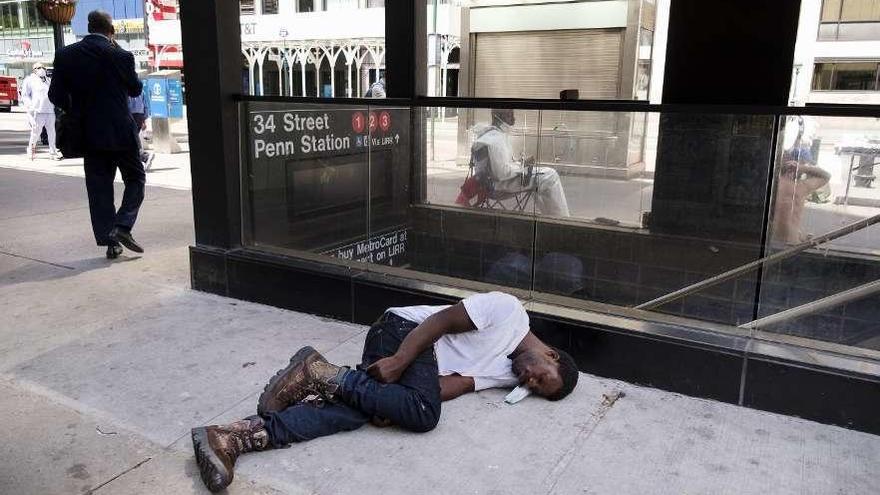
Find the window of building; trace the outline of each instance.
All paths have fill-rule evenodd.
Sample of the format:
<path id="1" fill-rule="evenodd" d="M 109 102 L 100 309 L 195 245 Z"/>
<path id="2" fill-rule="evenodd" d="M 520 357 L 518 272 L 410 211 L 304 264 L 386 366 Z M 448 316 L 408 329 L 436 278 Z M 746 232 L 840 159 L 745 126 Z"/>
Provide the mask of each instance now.
<path id="1" fill-rule="evenodd" d="M 878 91 L 878 62 L 827 62 L 825 63 L 816 63 L 813 81 L 813 90 L 818 91 Z"/>
<path id="2" fill-rule="evenodd" d="M 297 5 L 297 12 L 313 12 L 321 10 L 322 4 L 325 3 L 321 0 L 297 0 L 296 7 Z"/>
<path id="3" fill-rule="evenodd" d="M 267 15 L 278 14 L 279 11 L 278 0 L 262 0 L 262 14 Z"/>
<path id="4" fill-rule="evenodd" d="M 50 29 L 51 27 L 50 23 L 42 17 L 35 2 L 28 2 L 23 4 L 25 7 L 25 26 L 32 32 L 35 30 Z"/>
<path id="5" fill-rule="evenodd" d="M 20 26 L 18 4 L 14 3 L 0 4 L 0 29 L 4 34 L 14 30 L 19 30 Z"/>
<path id="6" fill-rule="evenodd" d="M 868 40 L 880 40 L 880 0 L 824 0 L 822 6 L 818 39 L 822 41 L 845 41 Z"/>
<path id="7" fill-rule="evenodd" d="M 240 0 L 240 11 L 241 15 L 255 15 L 255 0 Z"/>

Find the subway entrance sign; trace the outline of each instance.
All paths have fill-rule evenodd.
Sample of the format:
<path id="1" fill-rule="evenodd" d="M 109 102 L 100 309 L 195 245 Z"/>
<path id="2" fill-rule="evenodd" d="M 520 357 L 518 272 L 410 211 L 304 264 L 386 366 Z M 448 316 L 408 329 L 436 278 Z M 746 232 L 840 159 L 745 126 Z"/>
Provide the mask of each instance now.
<path id="1" fill-rule="evenodd" d="M 242 121 L 245 131 L 242 153 L 247 173 L 243 175 L 246 199 L 252 213 L 245 217 L 245 229 L 254 244 L 275 248 L 279 247 L 332 257 L 344 262 L 358 262 L 400 266 L 407 264 L 407 213 L 410 202 L 411 154 L 409 136 L 411 113 L 409 108 L 295 104 L 270 102 L 247 102 Z"/>

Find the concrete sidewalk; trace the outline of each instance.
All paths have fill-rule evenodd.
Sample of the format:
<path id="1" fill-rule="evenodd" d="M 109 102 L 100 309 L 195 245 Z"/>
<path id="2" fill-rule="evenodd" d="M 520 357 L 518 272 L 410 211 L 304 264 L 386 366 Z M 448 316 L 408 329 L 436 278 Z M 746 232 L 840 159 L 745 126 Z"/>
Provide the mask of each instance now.
<path id="1" fill-rule="evenodd" d="M 38 145 L 35 159 L 31 160 L 26 150 L 30 134 L 26 115 L 20 107 L 15 107 L 11 113 L 3 114 L 0 118 L 0 135 L 6 136 L 4 146 L 0 146 L 0 167 L 75 177 L 84 177 L 82 158 L 57 161 L 51 160 L 46 146 Z M 184 190 L 191 189 L 191 179 L 186 121 L 179 120 L 172 123 L 172 131 L 180 143 L 182 152 L 174 154 L 156 154 L 147 174 L 147 185 Z M 117 174 L 117 183 L 122 181 Z"/>
<path id="2" fill-rule="evenodd" d="M 302 345 L 311 344 L 339 363 L 356 363 L 366 328 L 189 290 L 187 246 L 192 243 L 191 204 L 188 192 L 150 187 L 135 234 L 148 250 L 144 256 L 108 263 L 90 238 L 83 180 L 0 168 L 0 417 L 0 494 L 176 494 L 205 493 L 192 457 L 189 429 L 195 425 L 230 421 L 253 413 L 264 382 Z M 468 494 L 877 494 L 880 486 L 874 467 L 880 455 L 880 437 L 584 375 L 573 396 L 557 404 L 530 397 L 514 407 L 503 404 L 504 391 L 481 391 L 445 404 L 439 428 L 423 435 L 373 427 L 241 458 L 229 494 L 352 494 L 423 493 Z"/>

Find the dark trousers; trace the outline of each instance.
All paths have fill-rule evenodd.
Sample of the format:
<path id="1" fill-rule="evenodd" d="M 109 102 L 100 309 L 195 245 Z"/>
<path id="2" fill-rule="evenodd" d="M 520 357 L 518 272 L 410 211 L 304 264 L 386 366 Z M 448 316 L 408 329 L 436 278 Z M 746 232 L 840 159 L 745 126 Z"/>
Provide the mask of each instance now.
<path id="1" fill-rule="evenodd" d="M 85 177 L 92 225 L 95 238 L 99 247 L 116 244 L 107 237 L 115 225 L 130 230 L 134 226 L 139 210 L 144 198 L 145 182 L 145 174 L 142 162 L 139 160 L 137 148 L 125 151 L 103 152 L 86 152 L 84 159 Z M 121 174 L 125 187 L 121 205 L 117 211 L 114 204 L 114 182 L 117 167 Z"/>
<path id="2" fill-rule="evenodd" d="M 343 431 L 355 430 L 376 417 L 389 420 L 394 424 L 409 431 L 424 432 L 432 430 L 438 423 L 441 410 L 440 389 L 437 362 L 432 348 L 425 351 L 410 365 L 396 384 L 384 384 L 373 379 L 365 371 L 368 366 L 377 360 L 394 354 L 407 334 L 418 325 L 395 315 L 386 313 L 368 332 L 360 365 L 347 373 L 337 392 L 338 400 L 334 402 L 295 404 L 282 411 L 269 414 L 266 419 L 266 428 L 272 443 L 276 447 L 282 447 L 294 442 L 301 442 Z"/>

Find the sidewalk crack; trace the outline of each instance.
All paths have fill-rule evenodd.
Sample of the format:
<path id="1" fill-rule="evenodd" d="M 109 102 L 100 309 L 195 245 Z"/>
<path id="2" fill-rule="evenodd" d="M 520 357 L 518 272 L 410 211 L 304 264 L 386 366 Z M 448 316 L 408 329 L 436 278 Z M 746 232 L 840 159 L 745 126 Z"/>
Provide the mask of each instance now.
<path id="1" fill-rule="evenodd" d="M 46 261 L 28 257 L 0 250 L 0 254 L 31 261 L 56 267 L 71 270 L 75 270 L 77 268 L 69 266 Z"/>
<path id="2" fill-rule="evenodd" d="M 148 462 L 152 459 L 152 457 L 148 457 L 138 463 L 97 486 L 85 492 L 85 495 L 91 495 L 93 494 L 105 486 L 111 483 L 117 479 L 137 469 Z"/>
<path id="3" fill-rule="evenodd" d="M 571 445 L 560 457 L 546 477 L 545 484 L 551 484 L 545 493 L 549 495 L 553 493 L 562 475 L 571 463 L 577 453 L 618 400 L 626 396 L 625 392 L 618 390 L 614 390 L 611 392 L 603 395 L 603 400 L 598 409 L 593 415 L 591 419 L 584 423 L 577 425 L 580 430 L 575 436 L 574 440 Z"/>

